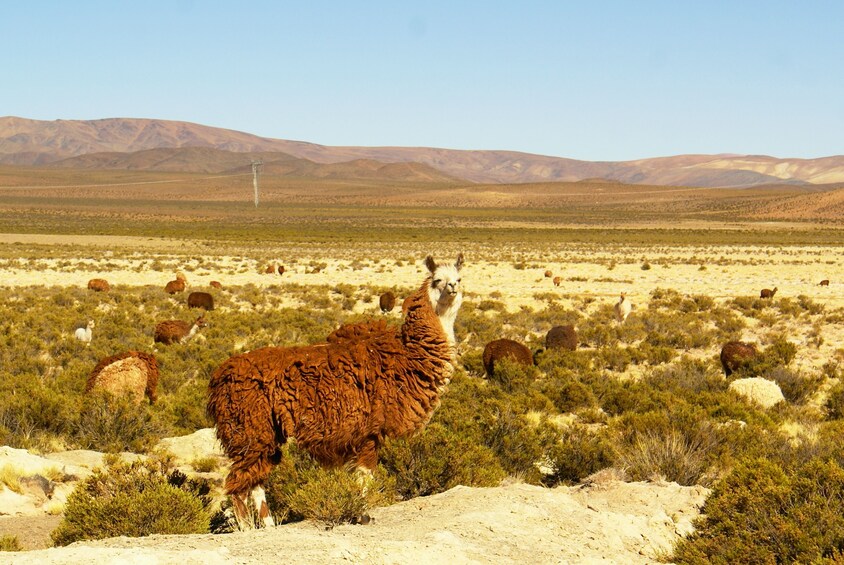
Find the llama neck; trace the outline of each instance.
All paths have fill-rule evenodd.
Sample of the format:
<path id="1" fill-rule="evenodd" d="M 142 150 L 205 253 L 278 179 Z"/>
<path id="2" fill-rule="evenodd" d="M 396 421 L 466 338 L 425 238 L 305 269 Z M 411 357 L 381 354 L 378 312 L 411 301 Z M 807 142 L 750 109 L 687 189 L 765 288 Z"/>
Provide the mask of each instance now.
<path id="1" fill-rule="evenodd" d="M 462 302 L 462 295 L 456 295 L 447 306 L 438 303 L 435 311 L 445 334 L 450 347 L 454 348 L 456 344 L 456 340 L 454 332 L 454 326 L 459 308 Z"/>
<path id="2" fill-rule="evenodd" d="M 190 328 L 189 332 L 186 335 L 184 339 L 187 340 L 192 338 L 197 332 L 199 328 L 199 327 L 198 323 L 194 323 Z"/>

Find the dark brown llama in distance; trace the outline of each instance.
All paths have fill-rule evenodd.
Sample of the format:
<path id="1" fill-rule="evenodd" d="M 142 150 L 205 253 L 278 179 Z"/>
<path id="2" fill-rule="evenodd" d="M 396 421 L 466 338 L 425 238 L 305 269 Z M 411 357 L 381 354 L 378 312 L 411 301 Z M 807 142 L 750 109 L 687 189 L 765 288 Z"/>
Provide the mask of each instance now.
<path id="1" fill-rule="evenodd" d="M 214 302 L 212 294 L 205 292 L 195 291 L 188 294 L 187 305 L 192 308 L 201 308 L 207 311 L 214 310 Z"/>
<path id="2" fill-rule="evenodd" d="M 754 344 L 738 341 L 730 341 L 723 346 L 720 353 L 720 360 L 726 377 L 730 377 L 734 372 L 746 367 L 757 357 L 758 353 Z"/>
<path id="3" fill-rule="evenodd" d="M 532 352 L 523 344 L 511 339 L 502 338 L 487 343 L 482 354 L 482 362 L 487 376 L 492 378 L 495 374 L 495 366 L 506 359 L 522 365 L 530 366 L 534 364 L 534 358 Z"/>
<path id="4" fill-rule="evenodd" d="M 559 325 L 551 328 L 546 335 L 545 342 L 545 348 L 549 350 L 554 349 L 561 349 L 571 351 L 576 351 L 578 344 L 578 338 L 576 328 L 572 325 Z"/>
<path id="5" fill-rule="evenodd" d="M 265 526 L 275 525 L 266 503 L 263 484 L 281 456 L 281 447 L 290 438 L 325 466 L 352 465 L 365 474 L 376 468 L 378 450 L 385 438 L 406 436 L 420 430 L 429 420 L 453 372 L 454 322 L 462 300 L 461 277 L 462 253 L 453 265 L 437 265 L 429 255 L 424 262 L 430 273 L 418 290 L 404 300 L 402 326 L 389 328 L 384 321 L 340 327 L 325 343 L 293 347 L 266 347 L 229 358 L 211 374 L 207 412 L 216 424 L 217 436 L 231 462 L 224 489 L 232 498 L 235 515 L 242 529 L 255 524 L 246 505 L 250 492 L 259 518 Z"/>
<path id="6" fill-rule="evenodd" d="M 829 286 L 830 281 L 827 279 L 825 279 L 820 281 L 819 286 Z"/>
<path id="7" fill-rule="evenodd" d="M 396 302 L 396 296 L 392 292 L 388 291 L 380 295 L 379 302 L 379 306 L 382 313 L 390 312 L 394 309 Z"/>
<path id="8" fill-rule="evenodd" d="M 777 287 L 772 288 L 774 289 L 769 289 L 765 288 L 760 291 L 760 298 L 764 299 L 773 298 L 777 291 Z"/>

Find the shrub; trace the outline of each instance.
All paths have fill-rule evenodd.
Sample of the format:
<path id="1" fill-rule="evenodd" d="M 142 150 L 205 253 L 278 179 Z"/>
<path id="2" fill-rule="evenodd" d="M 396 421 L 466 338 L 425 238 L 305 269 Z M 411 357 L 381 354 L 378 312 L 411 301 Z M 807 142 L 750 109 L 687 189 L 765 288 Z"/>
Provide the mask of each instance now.
<path id="1" fill-rule="evenodd" d="M 497 486 L 504 477 L 506 473 L 490 449 L 433 422 L 420 433 L 412 437 L 387 441 L 381 451 L 381 461 L 386 470 L 396 478 L 396 491 L 404 499 L 439 493 L 458 485 L 475 486 Z"/>
<path id="2" fill-rule="evenodd" d="M 11 535 L 4 535 L 0 537 L 0 552 L 12 552 L 23 551 L 23 548 L 18 539 L 17 536 Z"/>
<path id="3" fill-rule="evenodd" d="M 761 458 L 745 461 L 717 485 L 703 507 L 703 516 L 696 521 L 696 531 L 676 545 L 673 558 L 676 563 L 800 563 L 839 562 L 844 544 L 844 470 L 836 462 L 813 460 L 787 471 L 775 462 Z"/>
<path id="4" fill-rule="evenodd" d="M 208 532 L 210 516 L 207 484 L 188 481 L 185 476 L 177 471 L 168 471 L 167 464 L 160 460 L 136 461 L 128 464 L 111 458 L 105 469 L 99 469 L 78 485 L 68 499 L 63 520 L 50 536 L 56 545 L 67 545 L 76 541 L 119 536 L 139 537 L 154 534 L 181 534 L 204 533 Z"/>
<path id="5" fill-rule="evenodd" d="M 827 418 L 834 420 L 844 419 L 844 383 L 837 383 L 829 392 L 825 406 L 827 414 Z"/>
<path id="6" fill-rule="evenodd" d="M 548 452 L 548 463 L 552 471 L 543 478 L 543 483 L 550 487 L 559 484 L 573 484 L 602 469 L 612 465 L 616 457 L 612 444 L 606 436 L 605 431 L 592 431 L 588 425 L 575 424 L 564 429 L 560 434 L 557 443 Z"/>
<path id="7" fill-rule="evenodd" d="M 301 487 L 293 492 L 288 501 L 291 512 L 322 523 L 329 527 L 333 527 L 342 523 L 353 523 L 367 515 L 372 508 L 389 504 L 395 499 L 394 480 L 389 480 L 379 472 L 371 478 L 351 473 L 345 469 L 327 469 L 319 468 Z"/>
<path id="8" fill-rule="evenodd" d="M 795 370 L 790 369 L 786 367 L 775 367 L 764 375 L 767 378 L 776 382 L 779 386 L 785 398 L 790 402 L 797 404 L 803 404 L 813 395 L 818 391 L 825 379 L 824 375 L 820 373 L 807 375 Z"/>
<path id="9" fill-rule="evenodd" d="M 162 437 L 161 430 L 154 425 L 148 408 L 145 403 L 137 405 L 127 397 L 117 397 L 105 392 L 94 392 L 85 398 L 79 418 L 79 423 L 76 433 L 76 438 L 81 448 L 112 452 L 128 451 L 143 452 L 150 448 Z"/>

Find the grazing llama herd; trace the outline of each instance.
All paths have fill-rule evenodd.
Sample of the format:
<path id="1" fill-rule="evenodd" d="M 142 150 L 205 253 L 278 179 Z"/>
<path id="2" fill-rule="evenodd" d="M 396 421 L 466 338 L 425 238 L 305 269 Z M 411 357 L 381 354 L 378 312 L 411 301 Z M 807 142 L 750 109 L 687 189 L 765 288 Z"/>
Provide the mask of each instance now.
<path id="1" fill-rule="evenodd" d="M 402 325 L 391 326 L 383 319 L 345 325 L 332 332 L 323 343 L 288 347 L 265 347 L 231 357 L 220 364 L 210 377 L 206 410 L 216 425 L 216 434 L 230 462 L 224 489 L 231 498 L 235 517 L 240 529 L 275 525 L 264 492 L 264 483 L 282 455 L 282 446 L 291 438 L 323 466 L 352 466 L 366 481 L 378 463 L 378 452 L 385 439 L 410 435 L 427 425 L 453 373 L 456 350 L 454 323 L 463 298 L 462 281 L 463 254 L 452 264 L 439 264 L 429 255 L 424 262 L 428 272 L 419 288 L 402 301 Z M 129 351 L 100 360 L 87 381 L 86 392 L 98 388 L 117 394 L 129 394 L 138 403 L 145 396 L 154 403 L 159 371 L 154 355 L 137 351 Z M 553 326 L 546 334 L 544 348 L 534 352 L 513 339 L 496 339 L 486 344 L 481 358 L 487 377 L 495 376 L 496 366 L 505 360 L 524 365 L 535 365 L 539 355 L 550 350 L 575 351 L 579 343 L 574 325 Z M 185 343 L 207 324 L 204 313 L 191 322 L 170 319 L 156 324 L 153 343 L 164 345 Z M 758 356 L 754 345 L 736 341 L 724 345 L 719 358 L 728 377 Z M 617 324 L 624 324 L 634 308 L 624 291 L 612 309 Z M 208 311 L 213 309 L 213 297 L 207 292 L 192 292 L 186 304 Z M 186 291 L 186 277 L 180 272 L 164 289 L 169 295 Z M 396 305 L 396 295 L 387 291 L 378 298 L 381 313 L 390 313 Z M 91 320 L 73 334 L 80 341 L 89 345 L 95 323 Z M 92 278 L 87 287 L 98 292 L 109 291 L 108 281 Z M 559 287 L 562 279 L 548 270 L 543 275 Z M 265 272 L 283 274 L 285 267 L 272 264 Z M 771 299 L 778 289 L 762 289 L 761 297 Z"/>

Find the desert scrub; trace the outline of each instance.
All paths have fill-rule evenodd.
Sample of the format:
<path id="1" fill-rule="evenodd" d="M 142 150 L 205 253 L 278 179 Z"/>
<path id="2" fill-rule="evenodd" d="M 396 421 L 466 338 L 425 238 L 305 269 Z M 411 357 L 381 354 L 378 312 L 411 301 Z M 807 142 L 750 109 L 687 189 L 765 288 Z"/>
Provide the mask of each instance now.
<path id="1" fill-rule="evenodd" d="M 0 552 L 12 552 L 23 551 L 23 548 L 19 541 L 17 536 L 11 535 L 4 535 L 0 537 Z"/>
<path id="2" fill-rule="evenodd" d="M 834 461 L 812 460 L 790 470 L 766 459 L 751 459 L 740 465 L 716 486 L 702 509 L 703 516 L 696 521 L 696 531 L 687 538 L 679 540 L 672 559 L 678 564 L 695 563 L 807 563 L 838 562 L 844 544 L 844 470 Z"/>
<path id="3" fill-rule="evenodd" d="M 153 459 L 128 463 L 109 458 L 106 469 L 96 469 L 91 476 L 80 483 L 67 500 L 63 520 L 50 536 L 56 546 L 63 546 L 77 541 L 119 536 L 139 537 L 154 534 L 195 534 L 208 532 L 210 519 L 209 507 L 211 503 L 208 484 L 187 480 L 183 474 L 169 468 L 165 461 Z"/>
<path id="4" fill-rule="evenodd" d="M 386 441 L 380 453 L 381 463 L 390 475 L 395 477 L 397 491 L 402 500 L 443 492 L 458 485 L 475 486 L 497 486 L 506 475 L 495 455 L 489 448 L 479 444 L 470 437 L 448 429 L 441 424 L 431 423 L 420 433 L 411 437 Z"/>
<path id="5" fill-rule="evenodd" d="M 76 444 L 85 449 L 94 449 L 107 452 L 131 451 L 141 453 L 145 452 L 162 438 L 164 430 L 154 424 L 150 411 L 145 401 L 139 405 L 134 403 L 129 397 L 117 397 L 108 393 L 94 391 L 86 397 L 82 405 L 75 434 Z"/>
<path id="6" fill-rule="evenodd" d="M 327 469 L 319 468 L 302 486 L 293 492 L 288 501 L 291 512 L 302 515 L 306 519 L 315 520 L 329 527 L 333 527 L 340 524 L 353 522 L 367 515 L 372 508 L 388 505 L 395 500 L 394 481 L 380 472 L 375 474 L 370 481 L 354 475 L 345 469 Z"/>
<path id="7" fill-rule="evenodd" d="M 723 437 L 699 409 L 680 406 L 671 409 L 668 414 L 664 411 L 625 415 L 611 422 L 610 427 L 615 451 L 618 455 L 616 464 L 622 468 L 630 479 L 635 481 L 661 479 L 677 482 L 682 485 L 709 484 L 715 474 L 715 465 L 723 449 Z"/>
<path id="8" fill-rule="evenodd" d="M 554 445 L 547 452 L 547 465 L 551 470 L 542 479 L 543 484 L 550 486 L 561 484 L 569 485 L 578 483 L 583 479 L 602 469 L 612 466 L 616 458 L 615 448 L 607 435 L 605 426 L 596 430 L 591 426 L 580 424 L 574 424 L 565 428 L 560 432 Z"/>

